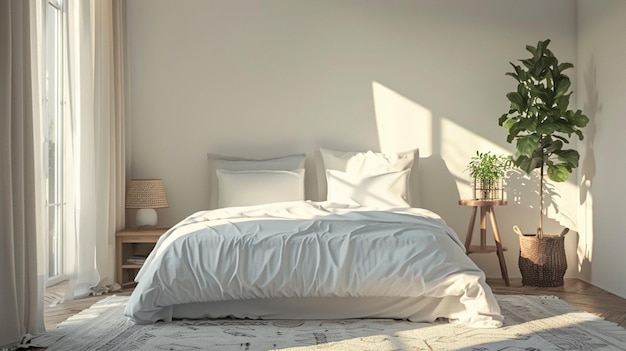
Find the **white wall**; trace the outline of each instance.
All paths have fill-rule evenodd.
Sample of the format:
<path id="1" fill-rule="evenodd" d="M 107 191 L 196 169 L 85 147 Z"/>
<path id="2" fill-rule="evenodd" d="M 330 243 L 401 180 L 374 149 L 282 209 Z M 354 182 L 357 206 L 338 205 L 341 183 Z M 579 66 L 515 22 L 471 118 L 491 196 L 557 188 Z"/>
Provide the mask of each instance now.
<path id="1" fill-rule="evenodd" d="M 583 1 L 578 0 L 578 72 L 579 82 L 578 99 L 591 121 L 586 130 L 586 136 L 581 181 L 581 215 L 588 219 L 581 231 L 579 247 L 581 279 L 626 298 L 626 255 L 623 250 L 626 246 L 626 230 L 622 220 L 626 190 L 624 185 L 626 142 L 624 135 L 626 128 L 626 90 L 623 85 L 626 80 L 626 45 L 622 35 L 626 32 L 626 4 L 623 0 Z"/>
<path id="2" fill-rule="evenodd" d="M 576 3 L 572 0 L 498 0 L 448 1 L 416 0 L 398 1 L 350 0 L 302 1 L 280 0 L 249 1 L 161 0 L 135 0 L 127 2 L 128 22 L 132 177 L 161 177 L 166 185 L 171 207 L 159 211 L 161 225 L 171 225 L 192 212 L 208 208 L 208 182 L 205 152 L 254 157 L 275 156 L 298 152 L 311 154 L 321 146 L 335 149 L 397 151 L 418 146 L 422 154 L 419 173 L 414 179 L 419 186 L 421 205 L 440 213 L 463 239 L 471 209 L 457 206 L 458 198 L 470 196 L 465 166 L 476 150 L 512 151 L 496 119 L 509 108 L 504 94 L 516 88 L 513 79 L 505 76 L 510 62 L 527 56 L 525 46 L 550 37 L 552 49 L 562 61 L 576 61 Z M 510 276 L 519 276 L 517 265 L 519 245 L 510 228 L 517 223 L 531 231 L 537 224 L 535 187 L 530 186 L 519 200 L 496 210 L 505 245 L 510 248 L 506 255 Z M 496 255 L 473 255 L 489 276 L 500 277 Z M 566 239 L 572 268 L 576 266 L 576 233 Z M 307 183 L 309 198 L 317 200 L 315 182 Z M 558 223 L 548 221 L 546 231 L 560 231 Z M 306 173 L 314 177 L 312 156 Z M 577 275 L 576 268 L 568 270 L 568 276 Z M 515 182 L 516 189 L 523 188 L 522 182 Z"/>

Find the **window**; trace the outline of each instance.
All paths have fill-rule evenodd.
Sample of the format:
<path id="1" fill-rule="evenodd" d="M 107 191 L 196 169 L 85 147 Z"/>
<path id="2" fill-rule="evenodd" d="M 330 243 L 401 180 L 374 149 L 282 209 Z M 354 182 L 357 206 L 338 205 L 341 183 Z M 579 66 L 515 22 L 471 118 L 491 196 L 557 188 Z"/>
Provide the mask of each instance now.
<path id="1" fill-rule="evenodd" d="M 43 149 L 46 183 L 46 198 L 48 221 L 47 231 L 48 259 L 48 278 L 50 284 L 63 279 L 63 243 L 65 207 L 64 186 L 64 151 L 63 90 L 63 41 L 61 28 L 62 22 L 61 17 L 62 11 L 61 0 L 48 0 L 44 13 L 43 38 L 42 72 L 44 76 L 42 109 L 43 113 L 42 128 L 44 139 Z"/>

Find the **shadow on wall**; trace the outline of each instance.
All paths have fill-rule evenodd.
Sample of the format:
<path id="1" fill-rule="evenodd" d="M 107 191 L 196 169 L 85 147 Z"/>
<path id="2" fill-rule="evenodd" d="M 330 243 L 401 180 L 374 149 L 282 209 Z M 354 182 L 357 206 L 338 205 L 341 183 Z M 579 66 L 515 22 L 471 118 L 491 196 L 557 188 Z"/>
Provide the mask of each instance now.
<path id="1" fill-rule="evenodd" d="M 544 219 L 544 232 L 551 234 L 558 234 L 564 228 L 553 227 L 548 224 L 554 222 L 554 223 L 577 232 L 580 230 L 578 226 L 577 208 L 568 203 L 572 200 L 563 194 L 570 192 L 575 185 L 571 182 L 555 183 L 544 177 L 543 193 Z M 507 173 L 506 184 L 506 193 L 509 201 L 518 205 L 519 210 L 527 218 L 536 219 L 536 222 L 525 224 L 524 227 L 520 226 L 524 233 L 535 233 L 537 228 L 529 225 L 538 225 L 540 216 L 539 201 L 540 180 L 539 173 L 536 169 L 530 176 L 520 169 L 514 168 Z"/>
<path id="2" fill-rule="evenodd" d="M 451 207 L 451 204 L 457 204 L 460 198 L 460 194 L 457 185 L 456 179 L 450 171 L 441 155 L 433 154 L 429 157 L 420 159 L 420 165 L 418 175 L 419 179 L 418 181 L 420 194 L 422 201 L 422 207 L 440 214 L 447 213 L 452 216 L 451 212 L 454 208 L 454 216 L 464 216 L 463 209 L 458 206 Z"/>
<path id="3" fill-rule="evenodd" d="M 522 170 L 515 168 L 507 172 L 506 184 L 505 189 L 508 201 L 512 202 L 518 205 L 521 212 L 519 217 L 536 219 L 536 222 L 519 224 L 518 225 L 525 234 L 536 233 L 536 227 L 532 227 L 531 224 L 538 225 L 540 216 L 539 201 L 540 178 L 537 171 L 533 172 L 529 175 Z M 553 184 L 550 182 L 544 182 L 544 208 L 552 208 L 557 215 L 560 211 L 556 199 L 560 197 Z"/>

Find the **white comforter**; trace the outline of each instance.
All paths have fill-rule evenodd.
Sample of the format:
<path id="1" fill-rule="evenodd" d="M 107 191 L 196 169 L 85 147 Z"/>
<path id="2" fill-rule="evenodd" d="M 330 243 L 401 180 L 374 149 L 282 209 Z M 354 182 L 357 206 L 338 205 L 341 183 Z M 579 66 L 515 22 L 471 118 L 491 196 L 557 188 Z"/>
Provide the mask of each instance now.
<path id="1" fill-rule="evenodd" d="M 195 213 L 179 223 L 161 237 L 136 279 L 138 284 L 130 298 L 125 313 L 137 323 L 150 323 L 160 320 L 171 321 L 173 305 L 198 302 L 269 298 L 336 297 L 433 297 L 456 296 L 466 309 L 462 316 L 455 314 L 455 321 L 477 327 L 499 327 L 503 323 L 499 307 L 484 278 L 484 273 L 468 258 L 458 237 L 439 216 L 427 210 L 414 208 L 382 210 L 329 203 L 307 201 L 245 207 L 234 207 Z"/>

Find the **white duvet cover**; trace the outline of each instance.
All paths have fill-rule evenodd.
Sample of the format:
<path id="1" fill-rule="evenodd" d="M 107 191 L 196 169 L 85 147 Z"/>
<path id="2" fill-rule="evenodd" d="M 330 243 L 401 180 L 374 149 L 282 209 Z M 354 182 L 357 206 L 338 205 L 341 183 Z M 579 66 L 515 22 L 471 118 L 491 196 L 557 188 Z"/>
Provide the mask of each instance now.
<path id="1" fill-rule="evenodd" d="M 395 297 L 399 298 L 454 299 L 457 305 L 463 306 L 461 313 L 456 309 L 436 308 L 436 314 L 425 319 L 430 321 L 442 317 L 475 327 L 498 327 L 502 325 L 500 310 L 482 272 L 466 255 L 464 247 L 456 235 L 439 216 L 428 210 L 411 208 L 382 210 L 323 202 L 303 201 L 244 207 L 235 207 L 197 212 L 179 223 L 162 236 L 135 279 L 138 283 L 129 300 L 125 314 L 140 324 L 172 320 L 173 306 L 183 304 L 241 300 L 292 298 L 296 299 L 342 297 L 348 298 Z"/>

